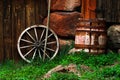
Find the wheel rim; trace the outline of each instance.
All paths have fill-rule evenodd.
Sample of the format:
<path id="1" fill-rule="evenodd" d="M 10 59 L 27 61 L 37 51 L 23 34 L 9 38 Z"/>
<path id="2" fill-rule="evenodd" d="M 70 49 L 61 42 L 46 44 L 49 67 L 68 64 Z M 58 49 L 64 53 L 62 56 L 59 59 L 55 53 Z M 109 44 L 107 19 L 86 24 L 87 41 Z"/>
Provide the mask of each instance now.
<path id="1" fill-rule="evenodd" d="M 59 48 L 59 43 L 57 35 L 50 29 L 48 31 L 47 43 L 45 44 L 47 44 L 46 48 L 46 52 L 44 53 L 45 36 L 45 32 L 47 28 L 46 26 L 42 25 L 33 25 L 35 26 L 31 26 L 25 29 L 21 34 L 18 39 L 17 48 L 20 55 L 22 59 L 29 63 L 31 63 L 37 56 L 38 54 L 38 57 L 44 61 L 44 59 L 48 59 L 51 60 L 55 57 L 58 52 Z"/>

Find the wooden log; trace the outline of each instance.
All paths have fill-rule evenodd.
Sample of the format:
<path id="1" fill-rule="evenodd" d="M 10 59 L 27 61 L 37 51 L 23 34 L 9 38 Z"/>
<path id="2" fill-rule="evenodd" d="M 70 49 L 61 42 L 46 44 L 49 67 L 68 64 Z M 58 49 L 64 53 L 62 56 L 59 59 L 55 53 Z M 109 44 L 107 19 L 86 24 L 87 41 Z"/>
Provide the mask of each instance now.
<path id="1" fill-rule="evenodd" d="M 43 79 L 49 79 L 51 77 L 52 73 L 58 72 L 67 73 L 65 72 L 69 73 L 72 73 L 80 77 L 81 77 L 81 75 L 79 71 L 78 72 L 76 64 L 72 64 L 72 63 L 66 66 L 60 65 L 59 65 L 53 68 L 46 73 L 43 77 Z"/>
<path id="2" fill-rule="evenodd" d="M 57 10 L 64 11 L 73 11 L 78 7 L 81 5 L 81 0 L 52 0 L 51 9 L 53 11 L 59 11 Z"/>
<path id="3" fill-rule="evenodd" d="M 51 13 L 50 18 L 50 28 L 55 31 L 56 34 L 63 37 L 74 37 L 75 35 L 75 28 L 76 28 L 78 21 L 79 23 L 79 18 L 81 17 L 79 12 L 53 12 L 55 13 Z M 44 23 L 45 25 L 47 20 L 45 18 Z"/>

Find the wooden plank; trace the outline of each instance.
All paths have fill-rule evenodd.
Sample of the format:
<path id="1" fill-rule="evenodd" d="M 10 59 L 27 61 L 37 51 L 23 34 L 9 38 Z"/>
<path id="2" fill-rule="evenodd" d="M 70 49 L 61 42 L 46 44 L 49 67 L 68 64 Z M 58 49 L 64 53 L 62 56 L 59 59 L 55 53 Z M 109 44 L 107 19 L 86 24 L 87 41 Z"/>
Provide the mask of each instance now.
<path id="1" fill-rule="evenodd" d="M 0 10 L 1 8 L 0 15 L 0 62 L 2 62 L 4 58 L 3 45 L 3 19 L 2 21 L 3 15 L 3 1 L 1 0 L 0 3 Z"/>
<path id="2" fill-rule="evenodd" d="M 35 24 L 43 24 L 43 21 L 47 14 L 47 0 L 38 0 L 36 1 L 35 2 Z"/>
<path id="3" fill-rule="evenodd" d="M 17 60 L 19 60 L 16 58 L 20 58 L 19 57 L 17 50 L 17 46 L 16 48 L 18 38 L 23 30 L 28 27 L 33 26 L 31 25 L 37 24 L 39 23 L 41 19 L 39 17 L 43 11 L 39 11 L 41 10 L 40 7 L 44 1 L 42 3 L 41 0 L 40 1 L 28 0 L 20 0 L 22 1 L 13 0 L 12 7 L 13 5 L 12 14 L 12 22 L 13 20 L 12 24 L 13 30 L 11 30 L 15 33 L 12 33 L 12 38 L 13 40 L 11 41 L 15 41 L 13 43 L 13 47 L 12 52 L 14 52 L 14 59 Z"/>
<path id="4" fill-rule="evenodd" d="M 88 7 L 90 16 L 91 19 L 95 19 L 96 17 L 96 11 L 95 13 L 96 7 L 96 0 L 90 0 L 89 5 L 89 9 Z"/>
<path id="5" fill-rule="evenodd" d="M 46 1 L 42 0 L 37 1 L 31 0 L 18 0 L 20 1 L 16 0 L 1 0 L 0 3 L 0 8 L 2 9 L 0 13 L 0 39 L 1 43 L 0 44 L 0 48 L 1 52 L 0 61 L 6 59 L 12 59 L 17 60 L 19 59 L 19 55 L 17 51 L 17 42 L 18 38 L 23 30 L 27 27 L 26 26 L 28 27 L 37 23 L 38 24 L 39 22 L 42 23 L 42 18 L 43 20 L 45 16 L 46 18 L 46 11 L 47 7 L 46 5 Z M 41 18 L 38 16 L 42 15 L 43 17 Z M 44 6 L 46 7 L 43 7 Z M 43 9 L 40 9 L 41 8 Z"/>
<path id="6" fill-rule="evenodd" d="M 4 6 L 3 10 L 4 8 L 3 15 L 3 29 L 4 27 L 3 31 L 4 43 L 4 49 L 5 59 L 10 59 L 11 57 L 11 0 L 5 0 L 3 6 Z"/>
<path id="7" fill-rule="evenodd" d="M 20 57 L 19 54 L 17 50 L 17 41 L 22 31 L 26 28 L 25 25 L 25 12 L 26 14 L 25 9 L 25 1 L 24 0 L 16 1 L 18 0 L 13 0 L 12 7 L 13 5 L 12 14 L 12 28 L 13 26 L 12 33 L 12 42 L 13 40 L 12 45 L 12 52 L 14 57 L 12 58 L 17 61 L 21 58 Z"/>
<path id="8" fill-rule="evenodd" d="M 103 18 L 103 15 L 101 10 L 102 6 L 102 5 L 101 1 L 103 0 L 97 0 L 96 5 L 96 14 L 97 18 Z"/>
<path id="9" fill-rule="evenodd" d="M 111 0 L 106 0 L 105 4 L 104 2 L 105 8 L 104 6 L 105 10 L 105 15 L 103 16 L 107 19 L 106 20 L 110 21 L 112 16 L 110 15 L 114 12 L 111 12 Z"/>
<path id="10" fill-rule="evenodd" d="M 120 24 L 120 0 L 118 0 L 117 4 L 118 2 L 117 8 L 118 12 L 117 13 L 117 20 Z"/>
<path id="11" fill-rule="evenodd" d="M 96 4 L 96 0 L 82 0 L 82 14 L 84 19 L 92 19 L 96 18 L 96 12 L 95 14 Z"/>
<path id="12" fill-rule="evenodd" d="M 86 8 L 85 10 L 86 5 L 86 1 L 84 0 L 82 0 L 82 5 L 81 12 L 83 16 L 83 18 L 85 18 L 85 14 L 86 10 L 85 12 Z"/>
<path id="13" fill-rule="evenodd" d="M 14 0 L 12 2 L 12 56 L 14 61 L 15 59 L 16 50 L 15 46 L 16 48 L 15 42 L 16 44 L 16 26 L 15 28 L 16 25 L 15 20 L 16 22 L 15 17 L 15 13 L 16 15 L 15 10 Z"/>
<path id="14" fill-rule="evenodd" d="M 97 17 L 100 18 L 100 17 L 105 18 L 106 21 L 109 22 L 113 22 L 120 23 L 120 0 L 97 0 L 97 10 L 98 8 L 100 12 L 98 14 L 97 12 Z"/>
<path id="15" fill-rule="evenodd" d="M 26 0 L 26 25 L 27 27 L 31 26 L 35 24 L 35 5 L 33 4 L 35 4 L 34 1 L 35 0 Z"/>
<path id="16" fill-rule="evenodd" d="M 40 4 L 40 0 L 36 0 L 38 1 L 35 1 L 35 24 L 40 24 L 40 23 L 39 19 L 43 17 L 39 14 L 40 9 L 39 8 Z"/>

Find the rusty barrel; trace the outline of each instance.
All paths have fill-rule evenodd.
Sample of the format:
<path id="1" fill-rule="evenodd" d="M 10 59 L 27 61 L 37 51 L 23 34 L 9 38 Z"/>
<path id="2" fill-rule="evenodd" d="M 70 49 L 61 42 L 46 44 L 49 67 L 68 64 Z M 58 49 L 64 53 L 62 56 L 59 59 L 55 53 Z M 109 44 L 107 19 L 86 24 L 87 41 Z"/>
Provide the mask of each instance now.
<path id="1" fill-rule="evenodd" d="M 78 49 L 82 50 L 89 53 L 93 53 L 97 54 L 101 53 L 105 53 L 106 49 L 106 45 L 107 35 L 106 37 L 107 33 L 106 35 L 107 30 L 106 32 L 105 20 L 101 19 L 93 19 L 85 20 L 81 19 L 76 29 L 75 38 L 75 48 Z"/>

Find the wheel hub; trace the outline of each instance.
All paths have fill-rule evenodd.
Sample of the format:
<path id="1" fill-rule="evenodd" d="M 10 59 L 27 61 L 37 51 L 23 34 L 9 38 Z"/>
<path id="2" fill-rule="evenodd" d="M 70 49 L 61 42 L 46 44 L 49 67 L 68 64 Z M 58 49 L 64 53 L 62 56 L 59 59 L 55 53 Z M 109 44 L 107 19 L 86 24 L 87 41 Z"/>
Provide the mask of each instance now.
<path id="1" fill-rule="evenodd" d="M 38 41 L 34 43 L 35 47 L 38 48 L 41 46 L 41 43 Z"/>

